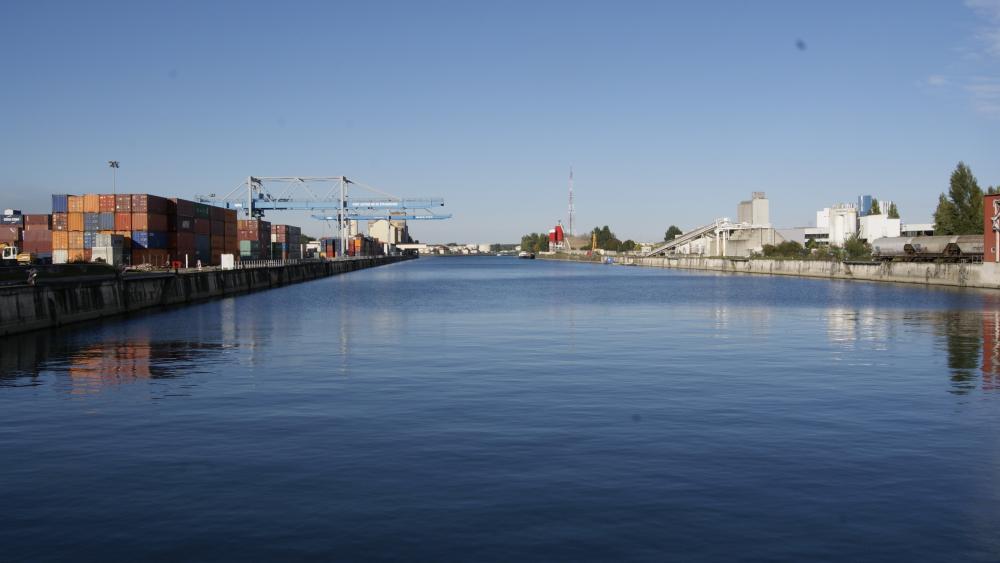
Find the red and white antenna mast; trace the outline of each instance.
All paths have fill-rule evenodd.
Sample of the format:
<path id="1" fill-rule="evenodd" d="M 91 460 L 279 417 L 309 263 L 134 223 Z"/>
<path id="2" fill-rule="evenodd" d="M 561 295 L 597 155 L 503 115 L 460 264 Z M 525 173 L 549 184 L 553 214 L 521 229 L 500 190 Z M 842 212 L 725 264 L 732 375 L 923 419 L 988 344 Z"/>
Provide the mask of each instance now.
<path id="1" fill-rule="evenodd" d="M 570 236 L 575 236 L 575 229 L 574 231 L 575 221 L 574 194 L 573 185 L 573 170 L 571 165 L 569 175 L 569 184 L 568 207 L 568 230 Z"/>

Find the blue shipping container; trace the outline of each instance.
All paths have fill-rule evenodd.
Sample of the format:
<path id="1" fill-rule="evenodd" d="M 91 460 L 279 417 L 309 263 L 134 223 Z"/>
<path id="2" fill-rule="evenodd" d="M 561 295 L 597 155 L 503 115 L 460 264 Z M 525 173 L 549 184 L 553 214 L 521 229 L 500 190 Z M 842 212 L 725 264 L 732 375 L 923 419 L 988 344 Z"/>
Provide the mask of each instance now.
<path id="1" fill-rule="evenodd" d="M 68 194 L 54 194 L 51 196 L 52 202 L 52 213 L 68 213 Z"/>
<path id="2" fill-rule="evenodd" d="M 104 230 L 111 231 L 115 230 L 115 218 L 113 212 L 107 212 L 103 213 L 99 213 L 99 230 Z"/>
<path id="3" fill-rule="evenodd" d="M 202 261 L 203 264 L 208 264 L 211 260 L 211 238 L 207 235 L 196 235 L 195 239 L 196 253 L 197 259 Z"/>
<path id="4" fill-rule="evenodd" d="M 85 231 L 83 234 L 84 249 L 90 249 L 95 246 L 96 232 L 89 231 Z"/>
<path id="5" fill-rule="evenodd" d="M 169 235 L 165 232 L 148 232 L 148 240 L 149 248 L 156 249 L 167 249 L 169 246 Z"/>
<path id="6" fill-rule="evenodd" d="M 132 247 L 136 249 L 146 249 L 148 244 L 148 232 L 144 231 L 132 231 L 131 237 L 132 241 Z"/>
<path id="7" fill-rule="evenodd" d="M 133 231 L 132 234 L 133 248 L 142 249 L 164 249 L 168 247 L 169 241 L 168 234 L 163 232 Z"/>
<path id="8" fill-rule="evenodd" d="M 98 213 L 84 213 L 84 231 L 95 231 L 100 230 L 100 218 Z"/>

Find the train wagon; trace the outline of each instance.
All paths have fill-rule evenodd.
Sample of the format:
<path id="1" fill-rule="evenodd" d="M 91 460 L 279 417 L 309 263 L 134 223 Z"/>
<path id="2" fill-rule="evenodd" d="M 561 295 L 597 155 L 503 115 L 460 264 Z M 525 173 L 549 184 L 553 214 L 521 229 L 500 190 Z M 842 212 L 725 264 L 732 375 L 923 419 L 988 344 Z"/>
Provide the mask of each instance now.
<path id="1" fill-rule="evenodd" d="M 950 235 L 948 236 L 890 237 L 876 239 L 872 242 L 873 258 L 884 261 L 929 261 L 976 262 L 983 260 L 984 240 L 982 235 Z"/>

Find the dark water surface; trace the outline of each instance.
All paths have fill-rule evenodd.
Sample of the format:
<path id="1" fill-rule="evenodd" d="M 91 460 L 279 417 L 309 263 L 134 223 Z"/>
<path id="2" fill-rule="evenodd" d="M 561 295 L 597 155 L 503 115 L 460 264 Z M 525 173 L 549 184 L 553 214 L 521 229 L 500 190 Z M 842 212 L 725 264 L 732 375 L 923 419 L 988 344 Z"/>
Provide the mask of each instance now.
<path id="1" fill-rule="evenodd" d="M 997 561 L 1000 551 L 1000 293 L 760 276 L 716 275 L 489 257 L 424 259 L 185 308 L 4 340 L 0 371 L 0 561 L 87 560 L 297 560 L 301 559 L 466 561 L 581 560 L 718 561 L 741 560 Z"/>

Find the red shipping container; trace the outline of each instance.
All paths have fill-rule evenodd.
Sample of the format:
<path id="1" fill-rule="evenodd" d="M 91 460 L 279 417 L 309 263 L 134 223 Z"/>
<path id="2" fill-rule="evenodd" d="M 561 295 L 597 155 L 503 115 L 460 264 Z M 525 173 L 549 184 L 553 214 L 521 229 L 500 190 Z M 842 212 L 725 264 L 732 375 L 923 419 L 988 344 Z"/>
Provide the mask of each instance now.
<path id="1" fill-rule="evenodd" d="M 211 224 L 211 235 L 225 235 L 225 222 L 212 219 Z"/>
<path id="2" fill-rule="evenodd" d="M 238 218 L 237 211 L 233 209 L 223 209 L 224 222 L 236 224 Z"/>
<path id="3" fill-rule="evenodd" d="M 64 231 L 68 230 L 68 213 L 52 213 L 52 230 L 60 231 Z"/>
<path id="4" fill-rule="evenodd" d="M 222 251 L 225 247 L 225 239 L 224 235 L 211 235 L 211 249 L 216 250 Z"/>
<path id="5" fill-rule="evenodd" d="M 236 222 L 227 222 L 225 224 L 224 233 L 227 238 L 233 238 L 235 239 L 238 235 L 238 228 Z"/>
<path id="6" fill-rule="evenodd" d="M 133 249 L 131 262 L 133 265 L 146 264 L 150 264 L 157 267 L 161 267 L 169 264 L 170 259 L 172 255 L 170 251 L 166 250 L 140 249 Z"/>
<path id="7" fill-rule="evenodd" d="M 132 213 L 115 213 L 115 231 L 132 231 Z"/>
<path id="8" fill-rule="evenodd" d="M 0 226 L 0 242 L 11 243 L 16 243 L 21 241 L 21 228 L 12 226 Z"/>
<path id="9" fill-rule="evenodd" d="M 212 206 L 210 208 L 210 218 L 213 222 L 218 221 L 225 222 L 225 209 L 220 207 Z"/>
<path id="10" fill-rule="evenodd" d="M 93 261 L 92 260 L 92 249 L 84 249 L 83 252 L 83 260 L 87 262 Z"/>
<path id="11" fill-rule="evenodd" d="M 115 194 L 100 194 L 99 199 L 99 206 L 100 212 L 105 213 L 113 213 L 116 211 L 115 206 Z"/>
<path id="12" fill-rule="evenodd" d="M 119 194 L 115 196 L 115 213 L 131 213 L 131 194 Z"/>
<path id="13" fill-rule="evenodd" d="M 132 194 L 131 199 L 132 213 L 151 213 L 166 214 L 170 209 L 172 202 L 165 198 L 150 194 Z"/>
<path id="14" fill-rule="evenodd" d="M 34 229 L 51 230 L 51 215 L 47 214 L 28 214 L 23 216 L 23 221 L 26 229 Z"/>
<path id="15" fill-rule="evenodd" d="M 193 218 L 195 214 L 194 207 L 195 207 L 194 202 L 177 198 L 174 198 L 170 201 L 174 202 L 175 214 L 180 217 L 189 217 Z"/>
<path id="16" fill-rule="evenodd" d="M 195 218 L 194 221 L 194 230 L 195 234 L 208 236 L 211 235 L 211 222 L 209 219 Z"/>
<path id="17" fill-rule="evenodd" d="M 22 239 L 26 242 L 43 242 L 51 245 L 53 231 L 49 230 L 35 229 L 22 231 Z"/>

